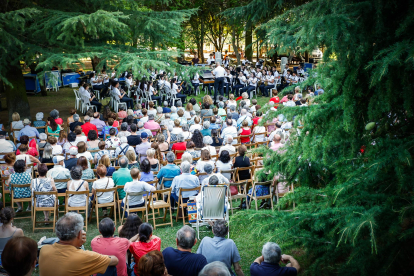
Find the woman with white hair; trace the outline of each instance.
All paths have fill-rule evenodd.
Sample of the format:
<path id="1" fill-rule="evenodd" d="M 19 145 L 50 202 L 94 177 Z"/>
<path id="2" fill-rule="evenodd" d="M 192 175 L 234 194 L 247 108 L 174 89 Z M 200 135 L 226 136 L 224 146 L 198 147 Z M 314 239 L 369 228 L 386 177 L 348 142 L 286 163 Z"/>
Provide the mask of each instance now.
<path id="1" fill-rule="evenodd" d="M 191 126 L 189 129 L 190 132 L 193 133 L 194 133 L 194 132 L 196 129 L 201 131 L 202 129 L 202 125 L 200 124 L 200 120 L 201 121 L 199 117 L 195 117 L 194 120 L 194 124 L 192 125 Z"/>
<path id="2" fill-rule="evenodd" d="M 33 122 L 33 126 L 36 127 L 41 127 L 46 126 L 46 121 L 43 121 L 44 114 L 42 112 L 38 112 L 36 115 L 36 121 Z M 41 133 L 45 133 L 45 129 L 38 129 L 38 132 Z"/>
<path id="3" fill-rule="evenodd" d="M 203 142 L 204 146 L 202 149 L 203 151 L 204 149 L 208 150 L 211 156 L 216 155 L 217 155 L 216 148 L 210 145 L 214 142 L 213 141 L 212 137 L 208 136 L 204 136 L 203 138 Z M 215 158 L 212 159 L 215 160 Z"/>
<path id="4" fill-rule="evenodd" d="M 180 134 L 177 134 L 177 142 L 173 144 L 171 149 L 176 155 L 177 159 L 181 159 L 181 156 L 184 154 L 175 151 L 185 151 L 186 149 L 186 143 L 184 137 L 182 133 L 178 133 Z"/>
<path id="5" fill-rule="evenodd" d="M 151 170 L 152 171 L 159 171 L 160 167 L 160 164 L 158 159 L 156 158 L 155 157 L 156 152 L 154 148 L 151 148 L 146 151 L 147 158 L 150 164 Z"/>
<path id="6" fill-rule="evenodd" d="M 53 163 L 53 147 L 49 144 L 47 144 L 44 148 L 42 156 L 40 159 L 41 163 Z M 48 165 L 48 170 L 49 169 L 53 168 L 53 165 L 49 166 Z"/>
<path id="7" fill-rule="evenodd" d="M 55 120 L 56 124 L 61 125 L 63 124 L 63 119 L 59 117 L 59 111 L 55 109 L 50 112 L 50 117 L 51 117 Z"/>
<path id="8" fill-rule="evenodd" d="M 155 120 L 157 123 L 161 123 L 164 119 L 165 121 L 165 117 L 163 113 L 163 108 L 160 106 L 157 107 L 157 112 L 155 116 Z"/>
<path id="9" fill-rule="evenodd" d="M 208 121 L 204 121 L 203 124 L 203 129 L 200 131 L 204 138 L 206 136 L 211 136 L 211 130 L 209 129 L 210 125 L 210 122 Z"/>
<path id="10" fill-rule="evenodd" d="M 211 158 L 210 152 L 206 149 L 202 150 L 201 151 L 201 157 L 198 161 L 196 167 L 196 168 L 199 173 L 203 173 L 205 172 L 204 167 L 206 164 L 210 164 L 212 166 L 213 172 L 215 168 L 215 163 Z M 201 183 L 203 179 L 207 177 L 208 176 L 200 176 L 199 178 Z"/>
<path id="11" fill-rule="evenodd" d="M 177 113 L 177 108 L 174 106 L 172 106 L 171 109 L 171 115 L 170 119 L 173 121 L 179 117 Z"/>
<path id="12" fill-rule="evenodd" d="M 182 133 L 184 137 L 185 140 L 190 139 L 191 139 L 192 135 L 192 134 L 193 133 L 189 132 L 189 128 L 187 124 L 186 124 L 182 126 Z"/>
<path id="13" fill-rule="evenodd" d="M 192 155 L 188 152 L 186 152 L 182 155 L 181 160 L 182 160 L 181 164 L 185 163 L 183 162 L 188 162 L 190 165 L 190 172 L 192 175 L 196 175 L 197 172 L 195 167 L 193 163 L 193 159 Z"/>
<path id="14" fill-rule="evenodd" d="M 246 106 L 250 106 L 250 102 L 249 97 L 247 92 L 243 92 L 242 95 L 243 101 L 245 102 Z"/>

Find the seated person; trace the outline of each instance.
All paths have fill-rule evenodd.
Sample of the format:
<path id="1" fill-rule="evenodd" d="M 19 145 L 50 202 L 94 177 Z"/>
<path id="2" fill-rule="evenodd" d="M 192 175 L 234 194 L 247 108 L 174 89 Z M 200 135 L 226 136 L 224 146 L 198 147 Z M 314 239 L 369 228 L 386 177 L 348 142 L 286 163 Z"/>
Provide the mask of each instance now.
<path id="1" fill-rule="evenodd" d="M 198 177 L 190 173 L 191 165 L 188 161 L 183 161 L 181 165 L 181 168 L 182 174 L 175 177 L 172 183 L 171 187 L 172 191 L 171 196 L 174 200 L 174 201 L 178 202 L 179 196 L 179 192 L 180 188 L 186 189 L 190 189 L 200 187 L 200 183 Z M 183 201 L 185 203 L 187 202 L 189 197 L 192 196 L 196 196 L 198 193 L 198 191 L 188 191 L 182 193 Z"/>

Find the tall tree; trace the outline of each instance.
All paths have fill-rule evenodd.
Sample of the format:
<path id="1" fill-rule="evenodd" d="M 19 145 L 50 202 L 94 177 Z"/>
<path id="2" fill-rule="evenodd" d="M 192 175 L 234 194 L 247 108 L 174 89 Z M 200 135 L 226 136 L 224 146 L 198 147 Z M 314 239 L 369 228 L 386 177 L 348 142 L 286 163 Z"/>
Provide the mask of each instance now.
<path id="1" fill-rule="evenodd" d="M 414 99 L 413 95 L 414 81 L 414 31 L 414 4 L 408 1 L 350 0 L 316 0 L 286 11 L 261 27 L 266 28 L 268 43 L 280 45 L 281 52 L 289 47 L 300 47 L 301 51 L 310 51 L 321 44 L 326 46 L 323 61 L 309 80 L 303 87 L 317 81 L 326 92 L 315 99 L 314 104 L 308 107 L 281 107 L 268 113 L 267 120 L 283 113 L 289 120 L 295 120 L 295 126 L 302 124 L 304 128 L 292 131 L 287 143 L 285 153 L 272 152 L 267 149 L 260 149 L 266 155 L 264 171 L 272 178 L 276 173 L 297 186 L 294 193 L 281 200 L 279 206 L 283 208 L 294 200 L 298 207 L 292 212 L 270 212 L 248 216 L 238 216 L 238 223 L 252 226 L 244 231 L 259 233 L 251 239 L 274 240 L 284 245 L 284 249 L 297 248 L 304 250 L 309 266 L 306 272 L 311 275 L 411 275 L 413 271 L 414 219 L 414 207 L 413 203 L 414 177 L 413 159 L 414 149 Z"/>

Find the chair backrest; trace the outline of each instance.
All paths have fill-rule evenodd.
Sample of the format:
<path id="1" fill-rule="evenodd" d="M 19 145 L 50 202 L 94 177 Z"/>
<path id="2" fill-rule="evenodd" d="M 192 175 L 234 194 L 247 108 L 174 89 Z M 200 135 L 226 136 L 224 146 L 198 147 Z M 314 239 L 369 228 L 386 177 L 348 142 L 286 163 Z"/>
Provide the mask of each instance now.
<path id="1" fill-rule="evenodd" d="M 167 189 L 163 189 L 150 192 L 149 195 L 153 195 L 150 198 L 152 203 L 153 199 L 154 201 L 154 198 L 158 198 L 158 195 L 168 194 L 167 202 L 165 203 L 169 203 L 170 202 L 171 188 L 165 188 Z"/>
<path id="2" fill-rule="evenodd" d="M 126 192 L 125 199 L 126 202 L 125 203 L 126 206 L 129 206 L 129 204 L 127 205 L 128 200 L 128 196 L 143 196 L 147 194 L 149 195 L 150 194 L 146 191 L 143 191 L 139 192 Z"/>
<path id="3" fill-rule="evenodd" d="M 112 192 L 114 196 L 113 198 L 115 203 L 116 199 L 115 198 L 115 192 L 117 191 L 118 187 L 117 185 L 116 187 L 104 189 L 97 189 L 95 190 L 95 194 L 96 194 L 98 198 L 99 196 L 98 194 L 102 195 L 104 193 Z"/>
<path id="4" fill-rule="evenodd" d="M 227 186 L 223 185 L 224 186 L 218 185 L 216 186 L 203 186 L 202 191 L 203 191 L 202 204 L 202 219 L 225 219 L 225 199 L 227 195 Z"/>
<path id="5" fill-rule="evenodd" d="M 161 182 L 161 187 L 164 188 L 164 182 L 167 181 L 173 181 L 174 178 L 166 178 L 164 177 Z"/>
<path id="6" fill-rule="evenodd" d="M 252 179 L 254 168 L 254 166 L 250 166 L 248 167 L 238 167 L 237 170 L 236 177 L 237 181 L 240 181 L 239 176 L 239 172 L 242 171 L 248 171 L 250 172 L 250 176 Z"/>
<path id="7" fill-rule="evenodd" d="M 185 189 L 186 188 L 179 188 L 179 192 L 178 194 L 179 196 L 183 193 L 181 192 L 196 191 L 200 192 L 201 188 L 201 186 L 198 187 Z"/>

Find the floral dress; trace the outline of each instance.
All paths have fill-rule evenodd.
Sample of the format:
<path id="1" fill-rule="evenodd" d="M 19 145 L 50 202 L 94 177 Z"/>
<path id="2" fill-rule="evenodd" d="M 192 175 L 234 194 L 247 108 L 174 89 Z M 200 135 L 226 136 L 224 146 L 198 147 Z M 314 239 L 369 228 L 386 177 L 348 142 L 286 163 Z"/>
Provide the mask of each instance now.
<path id="1" fill-rule="evenodd" d="M 33 187 L 33 191 L 36 192 L 48 192 L 52 191 L 52 189 L 51 180 L 47 178 L 37 178 L 34 182 Z M 55 197 L 54 195 L 37 195 L 36 198 L 37 207 L 54 207 Z"/>
<path id="2" fill-rule="evenodd" d="M 21 173 L 15 173 L 10 175 L 10 184 L 19 185 L 31 184 L 31 174 L 28 172 L 25 172 Z M 14 197 L 17 198 L 27 198 L 31 197 L 31 192 L 30 187 L 21 188 L 15 187 L 13 191 L 14 193 Z"/>

